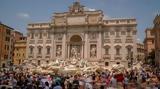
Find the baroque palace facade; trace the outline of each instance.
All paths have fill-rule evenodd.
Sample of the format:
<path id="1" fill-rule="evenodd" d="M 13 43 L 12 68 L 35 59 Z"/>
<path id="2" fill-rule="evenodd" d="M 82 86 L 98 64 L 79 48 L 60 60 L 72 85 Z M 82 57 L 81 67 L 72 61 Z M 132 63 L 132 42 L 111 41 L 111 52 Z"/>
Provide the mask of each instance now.
<path id="1" fill-rule="evenodd" d="M 153 29 L 155 37 L 155 40 L 154 38 L 155 42 L 155 60 L 156 64 L 160 69 L 160 15 L 157 15 L 154 20 L 153 23 L 154 21 L 154 25 Z"/>
<path id="2" fill-rule="evenodd" d="M 69 12 L 58 13 L 54 13 L 54 15 L 52 21 L 47 23 L 32 23 L 28 24 L 27 31 L 28 29 L 27 38 L 27 49 L 26 56 L 28 61 L 37 64 L 35 65 L 40 65 L 45 63 L 49 63 L 50 61 L 54 61 L 57 59 L 64 60 L 68 60 L 72 61 L 72 59 L 79 59 L 76 61 L 83 59 L 83 60 L 87 60 L 89 62 L 95 62 L 103 64 L 101 65 L 111 66 L 114 64 L 121 64 L 125 66 L 126 67 L 128 67 L 129 60 L 129 56 L 132 55 L 135 60 L 137 55 L 136 38 L 136 31 L 137 33 L 136 26 L 137 26 L 136 19 L 132 18 L 126 19 L 122 18 L 116 19 L 106 19 L 101 10 L 97 10 L 93 11 L 85 10 L 83 5 L 82 7 L 79 2 L 74 2 L 69 8 Z"/>

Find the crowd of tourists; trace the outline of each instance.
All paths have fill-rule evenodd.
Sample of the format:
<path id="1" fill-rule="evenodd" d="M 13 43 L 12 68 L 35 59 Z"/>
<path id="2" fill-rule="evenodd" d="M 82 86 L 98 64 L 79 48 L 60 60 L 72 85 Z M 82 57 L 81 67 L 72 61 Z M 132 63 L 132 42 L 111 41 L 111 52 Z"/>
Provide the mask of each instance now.
<path id="1" fill-rule="evenodd" d="M 150 70 L 150 71 L 142 69 L 138 70 L 135 69 L 133 70 L 126 71 L 122 73 L 123 72 L 109 71 L 97 71 L 89 73 L 77 73 L 67 74 L 63 73 L 59 74 L 60 73 L 54 74 L 47 74 L 24 72 L 23 71 L 18 73 L 14 72 L 1 72 L 0 75 L 0 89 L 160 89 L 159 81 L 160 77 L 160 73 L 157 71 Z M 7 87 L 7 86 L 12 86 L 8 88 Z"/>

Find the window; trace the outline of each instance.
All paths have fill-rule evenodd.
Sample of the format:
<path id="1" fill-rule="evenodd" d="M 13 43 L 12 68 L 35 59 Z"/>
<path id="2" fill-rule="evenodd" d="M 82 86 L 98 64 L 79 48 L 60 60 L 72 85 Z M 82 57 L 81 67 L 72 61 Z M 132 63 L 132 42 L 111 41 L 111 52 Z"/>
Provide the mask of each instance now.
<path id="1" fill-rule="evenodd" d="M 8 55 L 4 55 L 4 59 L 7 59 L 8 57 Z"/>
<path id="2" fill-rule="evenodd" d="M 127 52 L 128 54 L 127 55 L 131 57 L 132 49 L 133 47 L 131 45 L 127 45 L 129 46 L 126 46 Z"/>
<path id="3" fill-rule="evenodd" d="M 39 35 L 39 39 L 42 39 L 42 32 L 40 32 Z"/>
<path id="4" fill-rule="evenodd" d="M 34 39 L 34 33 L 31 33 L 31 39 Z"/>
<path id="5" fill-rule="evenodd" d="M 123 31 L 122 30 L 121 35 L 126 35 L 126 33 L 127 32 Z"/>
<path id="6" fill-rule="evenodd" d="M 38 47 L 38 54 L 39 54 L 43 53 L 42 52 L 41 53 L 42 49 L 41 47 Z"/>
<path id="7" fill-rule="evenodd" d="M 50 54 L 50 47 L 47 47 L 47 54 Z"/>
<path id="8" fill-rule="evenodd" d="M 116 55 L 120 55 L 120 48 L 116 48 Z"/>
<path id="9" fill-rule="evenodd" d="M 9 39 L 11 38 L 7 37 L 6 36 L 5 41 L 9 41 L 8 42 L 11 40 Z"/>
<path id="10" fill-rule="evenodd" d="M 152 40 L 152 44 L 154 44 L 154 40 Z"/>
<path id="11" fill-rule="evenodd" d="M 127 20 L 127 23 L 130 23 L 130 20 Z"/>
<path id="12" fill-rule="evenodd" d="M 110 34 L 113 35 L 116 33 L 113 31 L 111 31 Z"/>
<path id="13" fill-rule="evenodd" d="M 33 54 L 33 47 L 30 47 L 30 54 Z"/>
<path id="14" fill-rule="evenodd" d="M 21 61 L 19 58 L 19 63 L 20 65 Z"/>
<path id="15" fill-rule="evenodd" d="M 120 62 L 115 63 L 118 64 L 120 64 Z"/>
<path id="16" fill-rule="evenodd" d="M 127 36 L 131 36 L 130 33 L 132 32 L 128 31 L 127 32 Z M 128 28 L 128 30 L 129 30 L 129 29 Z"/>
<path id="17" fill-rule="evenodd" d="M 4 62 L 2 65 L 2 68 L 5 68 L 6 66 Z"/>
<path id="18" fill-rule="evenodd" d="M 105 32 L 104 34 L 104 38 L 108 38 L 109 36 L 109 32 Z"/>
<path id="19" fill-rule="evenodd" d="M 10 29 L 6 29 L 6 32 L 9 36 L 11 33 Z"/>
<path id="20" fill-rule="evenodd" d="M 7 50 L 9 50 L 9 45 L 7 45 Z"/>
<path id="21" fill-rule="evenodd" d="M 117 25 L 119 22 L 120 21 L 116 21 Z"/>
<path id="22" fill-rule="evenodd" d="M 135 35 L 136 35 L 136 31 L 133 31 L 132 34 Z"/>
<path id="23" fill-rule="evenodd" d="M 115 46 L 116 51 L 116 55 L 120 55 L 120 50 L 121 46 L 117 45 L 118 46 Z"/>
<path id="24" fill-rule="evenodd" d="M 105 62 L 105 66 L 109 66 L 109 63 L 107 62 Z"/>
<path id="25" fill-rule="evenodd" d="M 130 53 L 132 48 L 133 47 L 129 45 L 125 48 L 127 48 L 127 52 Z"/>
<path id="26" fill-rule="evenodd" d="M 48 64 L 49 62 L 47 59 L 46 63 Z"/>
<path id="27" fill-rule="evenodd" d="M 38 65 L 40 65 L 40 60 L 38 60 Z"/>
<path id="28" fill-rule="evenodd" d="M 51 34 L 52 33 L 48 32 L 47 37 L 49 40 L 51 38 Z"/>
<path id="29" fill-rule="evenodd" d="M 5 51 L 7 49 L 7 45 L 5 45 Z"/>
<path id="30" fill-rule="evenodd" d="M 128 47 L 127 49 L 127 53 L 131 53 L 131 48 Z"/>
<path id="31" fill-rule="evenodd" d="M 105 48 L 105 54 L 107 54 L 108 56 L 109 52 L 109 48 Z"/>
<path id="32" fill-rule="evenodd" d="M 116 37 L 119 37 L 120 36 L 119 31 L 116 31 Z"/>

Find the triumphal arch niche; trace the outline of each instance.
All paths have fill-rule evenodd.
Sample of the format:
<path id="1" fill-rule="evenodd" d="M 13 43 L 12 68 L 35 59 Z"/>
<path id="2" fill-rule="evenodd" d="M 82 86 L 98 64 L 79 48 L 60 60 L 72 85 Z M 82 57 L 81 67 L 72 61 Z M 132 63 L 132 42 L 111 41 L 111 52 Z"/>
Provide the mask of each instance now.
<path id="1" fill-rule="evenodd" d="M 72 58 L 77 58 L 75 59 L 83 57 L 82 54 L 83 56 L 82 45 L 82 38 L 78 35 L 74 35 L 70 38 L 70 42 L 67 44 L 69 44 L 69 48 L 71 48 L 67 50 L 69 50 L 69 57 Z"/>
<path id="2" fill-rule="evenodd" d="M 87 9 L 78 2 L 74 2 L 69 8 L 69 11 L 60 13 L 54 13 L 52 20 L 48 23 L 37 23 L 29 24 L 27 28 L 28 28 L 27 44 L 27 59 L 34 62 L 38 64 L 41 64 L 59 59 L 66 61 L 72 61 L 72 59 L 76 60 L 77 61 L 83 60 L 94 63 L 101 63 L 107 66 L 111 66 L 115 64 L 121 64 L 126 66 L 127 68 L 128 64 L 128 57 L 129 53 L 133 52 L 133 57 L 135 57 L 131 59 L 136 59 L 136 27 L 137 23 L 136 24 L 136 19 L 132 18 L 120 18 L 116 19 L 110 18 L 110 19 L 105 17 L 105 16 L 101 10 L 93 10 Z M 126 47 L 130 46 L 130 48 L 129 49 Z"/>

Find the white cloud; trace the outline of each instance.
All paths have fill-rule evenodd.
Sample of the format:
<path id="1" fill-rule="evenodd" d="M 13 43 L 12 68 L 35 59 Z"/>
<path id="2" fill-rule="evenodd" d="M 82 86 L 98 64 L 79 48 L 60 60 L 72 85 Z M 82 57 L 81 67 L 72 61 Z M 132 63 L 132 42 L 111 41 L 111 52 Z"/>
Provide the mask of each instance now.
<path id="1" fill-rule="evenodd" d="M 139 38 L 137 38 L 137 42 L 141 42 L 141 39 Z"/>
<path id="2" fill-rule="evenodd" d="M 112 18 L 108 16 L 109 15 L 104 15 L 103 19 L 106 20 Z"/>
<path id="3" fill-rule="evenodd" d="M 26 19 L 31 17 L 30 16 L 28 13 L 19 13 L 16 15 L 20 18 Z"/>
<path id="4" fill-rule="evenodd" d="M 84 6 L 84 10 L 87 11 L 96 11 L 96 9 L 85 7 Z"/>

